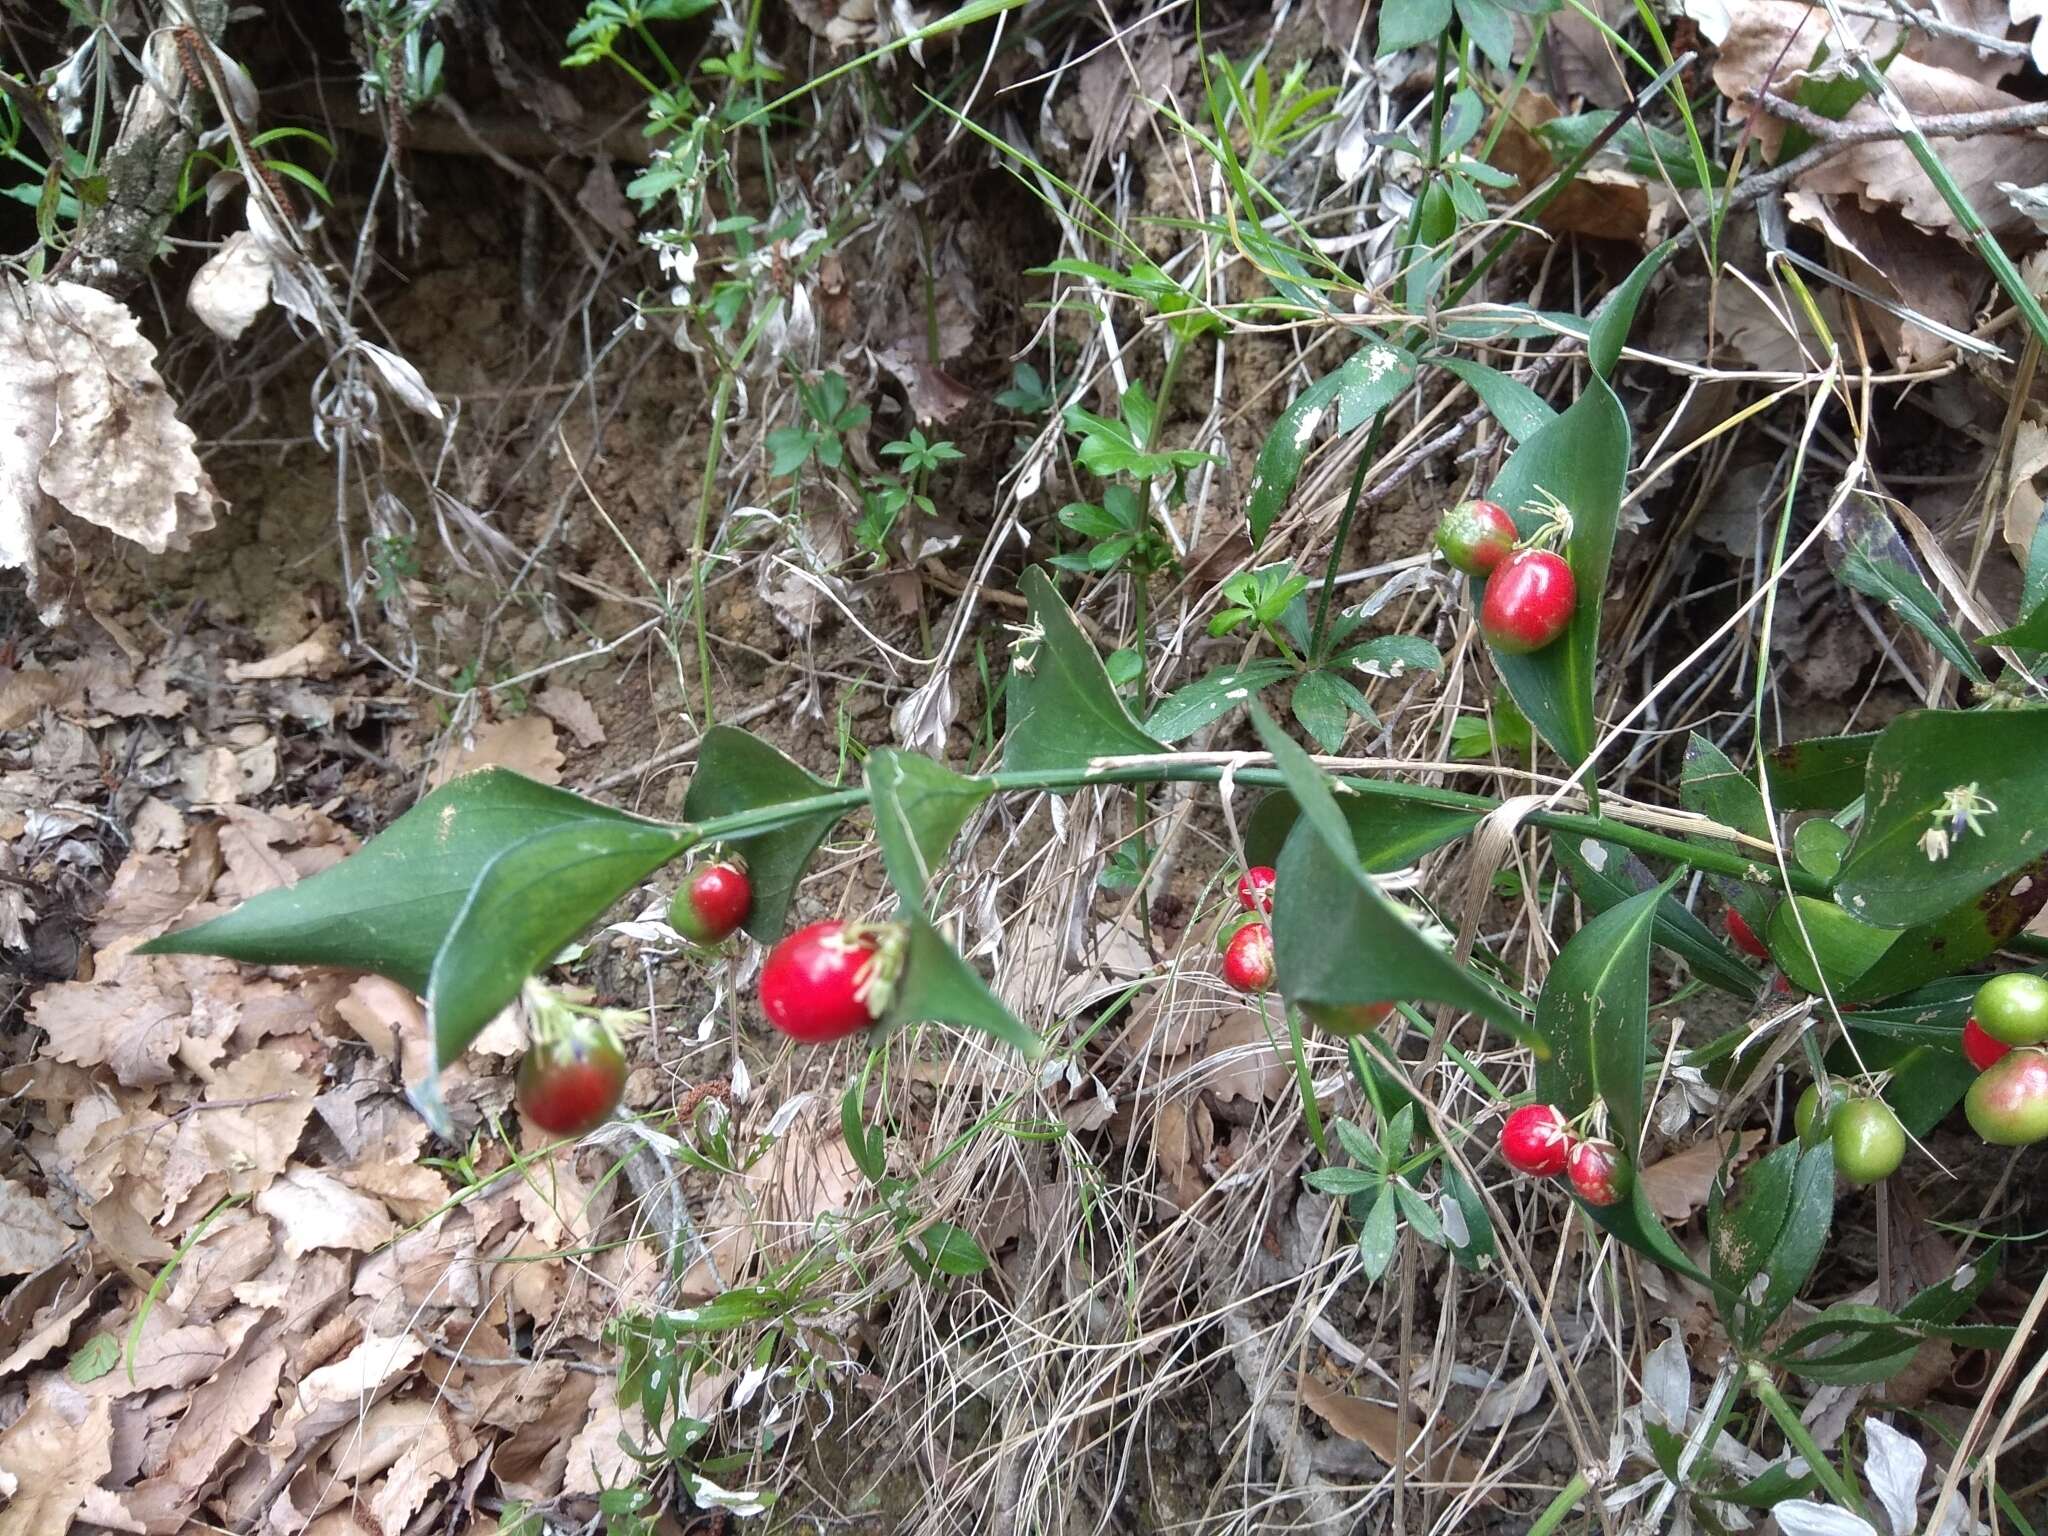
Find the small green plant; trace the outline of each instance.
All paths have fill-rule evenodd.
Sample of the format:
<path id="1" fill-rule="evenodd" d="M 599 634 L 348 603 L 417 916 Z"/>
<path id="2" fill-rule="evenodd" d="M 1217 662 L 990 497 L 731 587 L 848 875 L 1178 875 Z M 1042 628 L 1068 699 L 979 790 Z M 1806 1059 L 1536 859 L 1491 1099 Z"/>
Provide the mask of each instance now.
<path id="1" fill-rule="evenodd" d="M 1076 502 L 1064 506 L 1057 515 L 1061 525 L 1089 541 L 1083 549 L 1056 555 L 1050 563 L 1064 570 L 1096 574 L 1127 570 L 1139 581 L 1172 565 L 1172 551 L 1138 489 L 1115 483 L 1103 489 L 1101 505 Z"/>
<path id="2" fill-rule="evenodd" d="M 1031 363 L 1021 361 L 1014 365 L 1011 384 L 993 397 L 995 405 L 1027 417 L 1043 416 L 1051 410 L 1057 398 L 1057 387 L 1055 383 L 1045 380 Z"/>
<path id="3" fill-rule="evenodd" d="M 1132 382 L 1120 396 L 1118 417 L 1105 417 L 1076 406 L 1069 407 L 1064 419 L 1069 432 L 1077 439 L 1076 460 L 1084 468 L 1103 478 L 1126 474 L 1142 480 L 1170 478 L 1169 502 L 1178 503 L 1185 496 L 1185 478 L 1189 470 L 1216 461 L 1214 455 L 1192 449 L 1154 449 L 1158 408 L 1141 383 Z"/>
<path id="4" fill-rule="evenodd" d="M 800 420 L 767 433 L 766 444 L 770 454 L 769 473 L 778 477 L 792 477 L 814 460 L 824 469 L 839 470 L 845 461 L 844 435 L 867 426 L 871 413 L 866 405 L 850 402 L 847 381 L 837 373 L 827 373 L 814 383 L 799 380 L 796 386 Z"/>
<path id="5" fill-rule="evenodd" d="M 862 486 L 863 514 L 855 528 L 857 541 L 881 562 L 888 539 L 905 511 L 914 508 L 928 516 L 935 515 L 935 506 L 926 488 L 932 470 L 965 457 L 950 441 L 928 441 L 920 429 L 913 428 L 908 437 L 885 444 L 879 452 L 896 460 L 909 479 L 880 475 Z"/>
<path id="6" fill-rule="evenodd" d="M 1219 54 L 1210 59 L 1213 76 L 1222 83 L 1245 131 L 1245 158 L 1254 165 L 1263 160 L 1278 160 L 1293 146 L 1335 119 L 1336 113 L 1325 110 L 1340 94 L 1335 85 L 1310 89 L 1304 84 L 1311 64 L 1307 59 L 1297 60 L 1275 89 L 1263 59 L 1236 70 Z"/>

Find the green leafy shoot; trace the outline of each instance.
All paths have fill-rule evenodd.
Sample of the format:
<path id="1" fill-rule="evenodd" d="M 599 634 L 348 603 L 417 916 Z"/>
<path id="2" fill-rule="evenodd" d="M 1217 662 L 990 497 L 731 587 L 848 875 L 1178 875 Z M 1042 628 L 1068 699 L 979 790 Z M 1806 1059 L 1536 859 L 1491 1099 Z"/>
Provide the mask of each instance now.
<path id="1" fill-rule="evenodd" d="M 814 459 L 824 468 L 838 470 L 844 462 L 843 436 L 867 426 L 871 413 L 866 405 L 850 403 L 848 386 L 843 376 L 830 372 L 814 383 L 798 382 L 799 421 L 767 433 L 766 444 L 770 454 L 769 473 L 778 477 L 792 477 Z"/>

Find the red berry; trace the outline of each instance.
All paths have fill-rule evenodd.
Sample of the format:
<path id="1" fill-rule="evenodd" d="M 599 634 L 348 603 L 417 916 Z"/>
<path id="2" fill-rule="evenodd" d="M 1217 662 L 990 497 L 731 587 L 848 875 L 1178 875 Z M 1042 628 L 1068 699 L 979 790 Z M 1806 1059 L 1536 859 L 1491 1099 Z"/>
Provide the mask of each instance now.
<path id="1" fill-rule="evenodd" d="M 1500 1146 L 1504 1159 L 1517 1171 L 1547 1179 L 1565 1171 L 1573 1140 L 1561 1110 L 1548 1104 L 1522 1105 L 1511 1112 L 1503 1123 L 1500 1134 Z"/>
<path id="2" fill-rule="evenodd" d="M 1961 1039 L 1961 1049 L 1967 1060 L 1980 1071 L 1987 1069 L 2007 1055 L 2014 1047 L 1993 1037 L 1983 1030 L 1975 1017 L 1971 1016 L 1966 1020 Z"/>
<path id="3" fill-rule="evenodd" d="M 751 882 L 742 863 L 727 857 L 705 865 L 692 872 L 671 903 L 670 926 L 692 943 L 707 946 L 720 944 L 745 922 L 752 908 Z"/>
<path id="4" fill-rule="evenodd" d="M 1452 566 L 1467 575 L 1486 576 L 1511 552 L 1519 536 L 1514 520 L 1504 508 L 1491 501 L 1477 499 L 1460 502 L 1444 513 L 1435 536 L 1438 546 Z"/>
<path id="5" fill-rule="evenodd" d="M 1237 898 L 1243 910 L 1260 912 L 1270 915 L 1273 909 L 1273 896 L 1276 880 L 1275 871 L 1269 865 L 1248 868 L 1237 883 Z"/>
<path id="6" fill-rule="evenodd" d="M 1226 982 L 1235 989 L 1246 992 L 1263 993 L 1271 987 L 1274 976 L 1274 954 L 1271 931 L 1265 923 L 1250 923 L 1239 929 L 1232 938 L 1223 958 L 1222 973 Z"/>
<path id="7" fill-rule="evenodd" d="M 1575 1191 L 1587 1204 L 1599 1207 L 1614 1206 L 1626 1197 L 1632 1185 L 1632 1174 L 1615 1146 L 1608 1141 L 1589 1140 L 1576 1143 L 1568 1152 L 1567 1171 Z"/>
<path id="8" fill-rule="evenodd" d="M 1327 1033 L 1347 1037 L 1368 1033 L 1394 1014 L 1396 1005 L 1391 1002 L 1367 1004 L 1337 1004 L 1322 1002 L 1304 1002 L 1299 1005 L 1303 1015 Z"/>
<path id="9" fill-rule="evenodd" d="M 790 934 L 774 946 L 764 963 L 759 984 L 760 1003 L 771 1023 L 793 1038 L 806 1043 L 829 1043 L 870 1025 L 887 1010 L 901 961 L 904 931 L 896 925 L 856 926 L 835 919 L 816 923 Z"/>
<path id="10" fill-rule="evenodd" d="M 1769 958 L 1769 950 L 1758 937 L 1739 911 L 1731 907 L 1725 913 L 1726 930 L 1730 939 L 1737 949 L 1753 958 L 1762 959 Z"/>
<path id="11" fill-rule="evenodd" d="M 2048 1140 L 2048 1051 L 2036 1048 L 2019 1048 L 1980 1074 L 1965 1095 L 1965 1112 L 1972 1127 L 1985 1142 L 2000 1146 L 2025 1146 Z"/>
<path id="12" fill-rule="evenodd" d="M 609 1119 L 620 1102 L 628 1073 L 623 1052 L 612 1031 L 596 1021 L 573 1013 L 552 1024 L 548 1033 L 537 1035 L 517 1067 L 514 1096 L 523 1120 L 546 1132 L 560 1136 L 581 1136 Z"/>
<path id="13" fill-rule="evenodd" d="M 1570 625 L 1576 602 L 1575 578 L 1564 558 L 1548 550 L 1524 549 L 1507 555 L 1488 577 L 1480 614 L 1480 628 L 1493 649 L 1511 655 L 1530 654 L 1551 644 Z"/>

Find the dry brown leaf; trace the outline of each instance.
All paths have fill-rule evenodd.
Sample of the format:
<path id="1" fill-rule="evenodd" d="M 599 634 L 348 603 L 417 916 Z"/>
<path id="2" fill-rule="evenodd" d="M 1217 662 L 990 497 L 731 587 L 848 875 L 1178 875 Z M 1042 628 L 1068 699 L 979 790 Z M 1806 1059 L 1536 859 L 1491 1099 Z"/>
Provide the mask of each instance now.
<path id="1" fill-rule="evenodd" d="M 194 433 L 179 418 L 155 367 L 156 348 L 142 336 L 133 312 L 112 296 L 72 282 L 24 284 L 9 279 L 0 285 L 0 373 L 10 381 L 0 408 L 0 566 L 24 571 L 31 599 L 38 596 L 37 543 L 52 504 L 159 554 L 212 527 L 219 498 L 195 451 Z M 39 606 L 45 621 L 55 619 L 57 605 L 44 600 Z"/>
<path id="2" fill-rule="evenodd" d="M 288 1461 L 299 1447 L 319 1444 L 337 1429 L 354 1424 L 362 1413 L 401 1380 L 411 1365 L 425 1352 L 425 1342 L 411 1335 L 383 1336 L 371 1334 L 342 1359 L 316 1369 L 299 1382 L 280 1415 L 267 1450 L 279 1462 Z"/>
<path id="3" fill-rule="evenodd" d="M 365 1164 L 342 1170 L 339 1175 L 350 1187 L 379 1199 L 403 1222 L 411 1223 L 422 1221 L 447 1205 L 452 1197 L 452 1188 L 444 1176 L 434 1170 L 408 1160 Z"/>
<path id="4" fill-rule="evenodd" d="M 816 1220 L 824 1212 L 849 1210 L 865 1179 L 838 1129 L 838 1107 L 818 1099 L 743 1176 L 747 1191 L 744 1202 L 724 1183 L 699 1229 L 708 1253 L 695 1261 L 681 1283 L 681 1294 L 687 1300 L 704 1300 L 741 1281 L 740 1277 L 757 1251 L 780 1252 L 811 1231 Z"/>
<path id="5" fill-rule="evenodd" d="M 1638 244 L 1642 243 L 1651 219 L 1649 185 L 1643 178 L 1611 165 L 1590 165 L 1582 169 L 1577 179 L 1543 211 L 1540 222 L 1546 229 Z M 1513 108 L 1492 153 L 1491 163 L 1517 176 L 1523 196 L 1552 180 L 1557 167 L 1547 146 L 1533 130 L 1562 114 L 1556 104 L 1540 91 L 1526 88 L 1515 94 Z"/>
<path id="6" fill-rule="evenodd" d="M 278 1222 L 284 1253 L 293 1257 L 322 1248 L 368 1251 L 391 1241 L 397 1230 L 381 1203 L 355 1192 L 330 1175 L 302 1167 L 292 1167 L 254 1199 L 255 1209 Z"/>
<path id="7" fill-rule="evenodd" d="M 1200 1062 L 1195 1081 L 1222 1101 L 1242 1097 L 1260 1103 L 1286 1093 L 1293 1082 L 1292 1069 L 1275 1040 L 1276 1023 L 1252 1009 L 1235 1009 L 1214 1024 L 1199 1051 Z"/>
<path id="8" fill-rule="evenodd" d="M 2017 426 L 2013 450 L 2009 495 L 2003 511 L 2003 533 L 2008 546 L 2023 565 L 2028 558 L 2034 536 L 2042 515 L 2044 496 L 2035 481 L 2048 467 L 2048 425 L 2024 417 Z M 2042 931 L 2034 925 L 2045 922 L 2038 916 L 2028 931 Z"/>
<path id="9" fill-rule="evenodd" d="M 1669 1222 L 1685 1222 L 1706 1206 L 1715 1179 L 1735 1133 L 1722 1133 L 1640 1169 L 1637 1179 L 1652 1207 Z M 1738 1164 L 1765 1138 L 1761 1129 L 1741 1132 L 1741 1145 L 1736 1160 Z"/>
<path id="10" fill-rule="evenodd" d="M 27 1409 L 0 1437 L 0 1473 L 14 1480 L 14 1496 L 0 1514 L 0 1536 L 55 1536 L 69 1529 L 88 1491 L 111 1469 L 111 1399 L 89 1397 L 58 1373 L 38 1377 L 31 1386 Z"/>
<path id="11" fill-rule="evenodd" d="M 507 1496 L 534 1502 L 552 1498 L 561 1488 L 567 1468 L 570 1443 L 586 1422 L 588 1405 L 598 1383 L 598 1378 L 580 1371 L 565 1374 L 555 1391 L 540 1406 L 540 1412 L 499 1445 L 493 1459 L 493 1470 Z"/>
<path id="12" fill-rule="evenodd" d="M 138 809 L 136 845 L 118 868 L 92 933 L 93 944 L 104 950 L 124 939 L 140 940 L 167 929 L 207 895 L 223 867 L 218 832 L 212 825 L 203 825 L 184 837 L 182 818 L 171 812 L 180 829 L 183 851 L 143 847 L 140 835 L 144 817 Z"/>
<path id="13" fill-rule="evenodd" d="M 606 1488 L 633 1482 L 638 1474 L 637 1464 L 620 1443 L 622 1434 L 635 1444 L 645 1441 L 644 1423 L 637 1404 L 619 1404 L 616 1374 L 601 1378 L 591 1399 L 589 1418 L 569 1446 L 563 1489 L 564 1494 L 596 1496 Z"/>
<path id="14" fill-rule="evenodd" d="M 559 748 L 553 723 L 541 714 L 530 714 L 511 719 L 492 722 L 476 728 L 468 742 L 454 741 L 439 755 L 429 776 L 429 788 L 439 788 L 457 775 L 490 766 L 505 767 L 544 784 L 559 785 L 565 759 Z"/>
<path id="15" fill-rule="evenodd" d="M 39 668 L 30 668 L 0 670 L 0 731 L 15 730 L 35 720 L 45 708 L 56 707 L 77 694 L 77 679 Z"/>
<path id="16" fill-rule="evenodd" d="M 5 1357 L 0 1359 L 0 1379 L 8 1378 L 40 1360 L 69 1339 L 74 1325 L 96 1298 L 97 1286 L 78 1285 L 56 1302 L 34 1313 L 28 1326 Z M 7 1299 L 14 1304 L 18 1291 Z"/>
<path id="17" fill-rule="evenodd" d="M 164 1173 L 166 1215 L 198 1191 L 208 1209 L 225 1195 L 255 1195 L 268 1188 L 296 1150 L 312 1111 L 317 1083 L 304 1069 L 301 1055 L 281 1048 L 260 1048 L 237 1056 L 208 1083 L 203 1101 L 182 1121 Z"/>
<path id="18" fill-rule="evenodd" d="M 236 1300 L 236 1288 L 265 1270 L 276 1248 L 274 1228 L 268 1219 L 245 1209 L 233 1211 L 216 1223 L 184 1254 L 165 1304 L 189 1321 L 211 1319 Z"/>
<path id="19" fill-rule="evenodd" d="M 161 1465 L 126 1496 L 129 1509 L 155 1529 L 177 1529 L 176 1522 L 192 1517 L 200 1494 L 212 1483 L 230 1456 L 241 1451 L 247 1437 L 277 1402 L 277 1390 L 286 1360 L 285 1348 L 274 1339 L 266 1338 L 233 1359 L 211 1380 L 199 1385 L 172 1434 Z"/>
<path id="20" fill-rule="evenodd" d="M 280 651 L 249 663 L 229 662 L 224 669 L 230 682 L 266 681 L 289 678 L 332 677 L 342 666 L 339 625 L 330 622 L 319 627 L 313 633 Z"/>
<path id="21" fill-rule="evenodd" d="M 550 684 L 534 696 L 534 706 L 569 733 L 579 748 L 589 749 L 605 744 L 607 736 L 590 701 L 578 690 L 559 684 Z"/>
<path id="22" fill-rule="evenodd" d="M 1391 1469 L 1401 1457 L 1404 1440 L 1396 1411 L 1335 1390 L 1306 1373 L 1299 1378 L 1301 1401 L 1341 1435 L 1366 1447 Z M 1420 1457 L 1409 1439 L 1406 1461 L 1411 1471 L 1431 1482 L 1454 1486 L 1470 1486 L 1481 1478 L 1481 1465 L 1468 1456 L 1448 1450 Z M 1412 1438 L 1414 1424 L 1408 1425 L 1408 1435 Z"/>
<path id="23" fill-rule="evenodd" d="M 15 1181 L 0 1176 L 0 1275 L 32 1274 L 57 1261 L 83 1234 L 63 1222 L 41 1197 Z"/>
<path id="24" fill-rule="evenodd" d="M 170 1058 L 183 1042 L 191 1020 L 191 998 L 166 959 L 129 959 L 113 976 L 88 982 L 64 982 L 45 987 L 29 1006 L 30 1023 L 50 1036 L 44 1052 L 53 1059 L 82 1066 L 108 1066 L 119 1083 L 130 1087 L 165 1083 L 171 1079 Z"/>

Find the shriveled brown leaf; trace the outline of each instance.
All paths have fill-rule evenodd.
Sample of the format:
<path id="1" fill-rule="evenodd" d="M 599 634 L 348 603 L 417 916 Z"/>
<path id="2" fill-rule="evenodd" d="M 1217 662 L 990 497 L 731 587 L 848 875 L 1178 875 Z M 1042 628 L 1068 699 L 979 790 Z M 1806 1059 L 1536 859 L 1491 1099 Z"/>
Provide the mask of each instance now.
<path id="1" fill-rule="evenodd" d="M 9 1352 L 0 1359 L 0 1379 L 8 1378 L 42 1359 L 69 1339 L 75 1325 L 97 1298 L 98 1288 L 79 1282 L 75 1275 L 61 1276 L 57 1279 L 70 1278 L 72 1285 L 47 1306 L 32 1312 L 26 1328 L 13 1341 Z M 22 1309 L 27 1311 L 33 1303 L 23 1302 Z M 8 1298 L 11 1304 L 18 1291 Z"/>
<path id="2" fill-rule="evenodd" d="M 267 1047 L 249 1051 L 233 1059 L 208 1085 L 202 1102 L 182 1121 L 165 1172 L 166 1213 L 199 1191 L 207 1208 L 226 1195 L 253 1195 L 267 1189 L 295 1152 L 313 1108 L 316 1083 L 295 1051 Z"/>
<path id="3" fill-rule="evenodd" d="M 1640 1169 L 1637 1180 L 1653 1208 L 1669 1222 L 1687 1221 L 1707 1204 L 1715 1178 L 1736 1135 L 1731 1132 L 1710 1138 Z M 1737 1164 L 1765 1138 L 1762 1130 L 1742 1131 Z"/>
<path id="4" fill-rule="evenodd" d="M 534 696 L 535 707 L 569 733 L 577 746 L 587 749 L 603 745 L 608 739 L 595 710 L 585 695 L 576 689 L 559 684 L 550 684 Z"/>
<path id="5" fill-rule="evenodd" d="M 360 1165 L 340 1171 L 340 1176 L 351 1188 L 381 1200 L 399 1220 L 409 1223 L 422 1221 L 447 1205 L 452 1196 L 452 1189 L 445 1177 L 435 1170 L 412 1162 L 381 1162 Z"/>
<path id="6" fill-rule="evenodd" d="M 1577 179 L 1543 211 L 1539 220 L 1546 229 L 1641 244 L 1651 222 L 1650 186 L 1643 178 L 1614 166 L 1594 163 L 1582 169 Z M 1550 181 L 1557 168 L 1552 154 L 1533 130 L 1562 114 L 1556 104 L 1539 91 L 1526 88 L 1514 95 L 1512 111 L 1490 156 L 1492 163 L 1516 176 L 1524 196 Z"/>
<path id="7" fill-rule="evenodd" d="M 210 1486 L 229 1458 L 242 1450 L 245 1439 L 277 1402 L 277 1389 L 286 1361 L 286 1351 L 276 1339 L 263 1339 L 232 1360 L 212 1379 L 199 1385 L 171 1437 L 163 1462 L 152 1475 L 128 1492 L 127 1507 L 156 1529 L 175 1529 L 176 1522 L 193 1517 L 200 1495 Z"/>
<path id="8" fill-rule="evenodd" d="M 559 748 L 553 723 L 544 715 L 530 714 L 479 726 L 468 741 L 455 741 L 437 758 L 429 779 L 430 787 L 439 787 L 458 775 L 490 766 L 505 767 L 544 784 L 560 784 L 565 759 Z"/>
<path id="9" fill-rule="evenodd" d="M 1446 1449 L 1432 1453 L 1420 1453 L 1413 1443 L 1413 1423 L 1404 1437 L 1396 1411 L 1333 1389 L 1307 1373 L 1299 1378 L 1301 1401 L 1340 1435 L 1366 1447 L 1389 1468 L 1404 1460 L 1412 1475 L 1450 1486 L 1471 1486 L 1481 1478 L 1481 1465 L 1466 1455 Z"/>
<path id="10" fill-rule="evenodd" d="M 294 644 L 259 660 L 247 663 L 229 662 L 224 670 L 230 682 L 266 681 L 288 678 L 328 678 L 341 669 L 340 627 L 330 621 Z"/>
<path id="11" fill-rule="evenodd" d="M 162 932 L 207 896 L 222 868 L 218 831 L 207 823 L 181 839 L 182 849 L 166 846 L 144 849 L 140 837 L 117 871 L 92 934 L 94 944 L 104 949 L 123 939 L 140 939 Z M 143 815 L 137 812 L 137 832 L 143 827 Z M 182 818 L 176 819 L 182 834 Z"/>
<path id="12" fill-rule="evenodd" d="M 589 1418 L 569 1446 L 563 1493 L 595 1496 L 606 1488 L 634 1480 L 637 1464 L 620 1443 L 622 1434 L 635 1444 L 645 1441 L 644 1423 L 637 1404 L 620 1404 L 617 1393 L 617 1376 L 611 1374 L 601 1378 L 591 1399 Z"/>
<path id="13" fill-rule="evenodd" d="M 0 1275 L 32 1274 L 54 1263 L 84 1235 L 61 1220 L 41 1196 L 15 1181 L 0 1176 Z"/>
<path id="14" fill-rule="evenodd" d="M 322 1248 L 365 1251 L 383 1246 L 397 1231 L 381 1203 L 357 1193 L 330 1175 L 302 1167 L 289 1168 L 253 1201 L 256 1209 L 278 1223 L 284 1253 L 294 1256 Z"/>
<path id="15" fill-rule="evenodd" d="M 0 1437 L 0 1472 L 14 1481 L 13 1497 L 0 1513 L 0 1536 L 55 1536 L 69 1529 L 87 1493 L 111 1468 L 111 1400 L 89 1396 L 54 1372 L 34 1379 L 25 1412 Z"/>
<path id="16" fill-rule="evenodd" d="M 540 1406 L 540 1412 L 499 1445 L 492 1465 L 502 1488 L 509 1496 L 533 1502 L 551 1498 L 561 1490 L 568 1467 L 570 1443 L 586 1424 L 589 1404 L 599 1379 L 579 1371 L 565 1374 L 556 1390 Z"/>
<path id="17" fill-rule="evenodd" d="M 163 959 L 129 959 L 113 977 L 86 982 L 65 982 L 44 988 L 29 1006 L 30 1023 L 49 1034 L 46 1053 L 56 1061 L 110 1068 L 118 1082 L 131 1087 L 168 1082 L 172 1076 L 169 1063 L 190 1025 L 191 1001 L 175 970 Z"/>
<path id="18" fill-rule="evenodd" d="M 287 1461 L 301 1445 L 316 1445 L 345 1425 L 353 1424 L 367 1407 L 393 1388 L 425 1350 L 425 1342 L 411 1335 L 380 1336 L 372 1334 L 337 1362 L 318 1368 L 302 1379 L 281 1413 L 267 1449 L 276 1460 Z"/>

